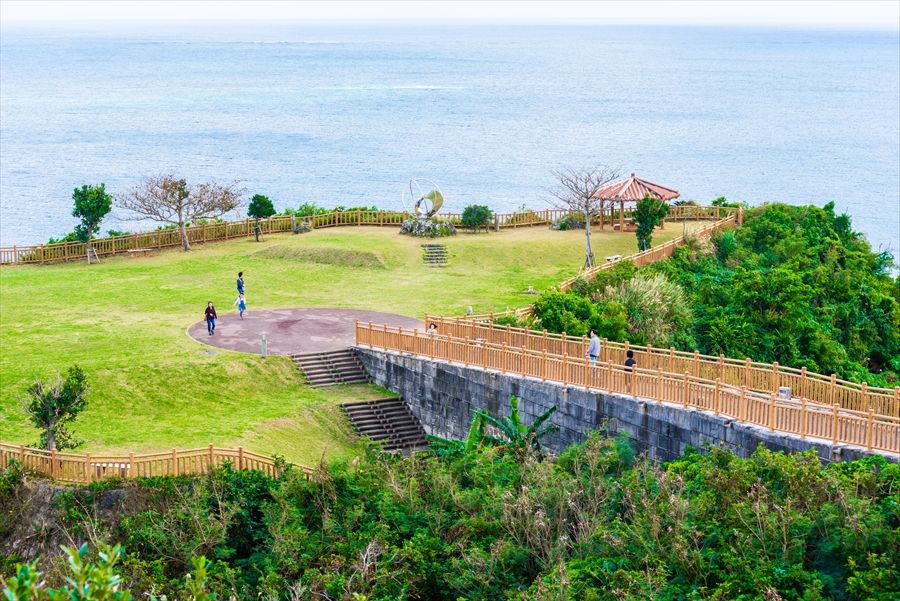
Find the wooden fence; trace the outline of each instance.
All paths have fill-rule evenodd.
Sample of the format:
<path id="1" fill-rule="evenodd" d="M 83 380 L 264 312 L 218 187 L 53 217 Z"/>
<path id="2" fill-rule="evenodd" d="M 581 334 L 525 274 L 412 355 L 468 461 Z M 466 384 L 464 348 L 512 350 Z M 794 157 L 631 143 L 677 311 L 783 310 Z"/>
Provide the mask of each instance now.
<path id="1" fill-rule="evenodd" d="M 295 224 L 306 223 L 313 229 L 343 226 L 387 226 L 396 227 L 413 216 L 407 212 L 354 210 L 301 217 L 283 216 L 272 217 L 259 222 L 263 233 L 290 232 Z M 43 264 L 86 259 L 87 245 L 79 241 L 29 246 L 0 247 L 0 264 Z M 112 256 L 140 249 L 161 249 L 183 245 L 179 229 L 160 229 L 147 232 L 93 239 L 92 247 L 98 256 Z M 256 221 L 249 219 L 239 221 L 203 223 L 186 228 L 188 239 L 191 244 L 253 236 Z M 495 214 L 495 227 L 506 228 L 545 226 L 558 220 L 570 212 L 565 210 L 547 209 L 540 211 L 531 211 Z M 740 210 L 734 208 L 689 206 L 671 206 L 667 220 L 719 220 L 720 216 L 734 216 L 739 218 Z M 462 213 L 447 213 L 436 217 L 461 226 Z M 631 219 L 627 208 L 625 217 Z"/>
<path id="2" fill-rule="evenodd" d="M 760 395 L 745 385 L 732 385 L 720 377 L 714 379 L 666 370 L 661 365 L 654 368 L 638 367 L 632 373 L 613 360 L 600 360 L 593 366 L 586 357 L 513 347 L 484 340 L 468 340 L 440 334 L 435 335 L 385 326 L 372 326 L 357 323 L 355 342 L 359 345 L 471 366 L 584 388 L 602 390 L 705 410 L 774 431 L 827 440 L 834 444 L 852 444 L 866 449 L 900 453 L 900 417 L 877 413 L 873 406 L 864 411 L 842 408 L 839 403 L 822 404 L 805 397 L 798 399 L 779 399 L 776 394 Z"/>
<path id="3" fill-rule="evenodd" d="M 272 477 L 277 476 L 277 467 L 273 458 L 246 451 L 241 446 L 237 449 L 226 449 L 213 447 L 184 450 L 174 449 L 170 452 L 125 455 L 77 454 L 49 451 L 4 443 L 0 443 L 0 468 L 5 468 L 11 460 L 16 460 L 28 468 L 51 477 L 58 481 L 87 484 L 96 481 L 112 478 L 130 478 L 160 476 L 196 475 L 204 473 L 214 466 L 218 467 L 230 462 L 236 469 L 260 470 Z M 311 471 L 301 467 L 307 474 Z"/>
<path id="4" fill-rule="evenodd" d="M 603 338 L 599 360 L 623 365 L 628 351 L 632 351 L 639 366 L 650 369 L 660 369 L 675 373 L 688 373 L 692 376 L 712 380 L 719 379 L 727 385 L 744 386 L 749 390 L 764 394 L 777 393 L 779 387 L 789 387 L 795 397 L 826 405 L 839 404 L 842 408 L 863 411 L 874 408 L 876 413 L 900 417 L 900 388 L 877 388 L 811 372 L 804 368 L 798 369 L 744 359 L 727 358 L 723 355 L 714 356 L 649 346 L 635 346 L 628 343 L 611 342 Z M 436 323 L 440 334 L 458 338 L 536 351 L 546 351 L 552 354 L 585 357 L 589 342 L 588 338 L 506 326 L 495 326 L 491 321 L 479 322 L 461 318 L 434 317 L 426 314 L 426 323 Z"/>

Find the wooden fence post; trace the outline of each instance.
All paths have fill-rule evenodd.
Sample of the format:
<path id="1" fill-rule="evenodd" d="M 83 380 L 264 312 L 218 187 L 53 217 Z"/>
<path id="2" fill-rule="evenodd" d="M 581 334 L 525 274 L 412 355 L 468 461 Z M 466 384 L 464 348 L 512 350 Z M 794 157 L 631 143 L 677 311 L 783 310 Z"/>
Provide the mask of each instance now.
<path id="1" fill-rule="evenodd" d="M 134 452 L 130 452 L 129 457 L 129 478 L 136 478 L 135 467 Z"/>
<path id="2" fill-rule="evenodd" d="M 663 386 L 663 381 L 662 368 L 658 366 L 657 371 L 657 402 L 662 404 L 663 394 L 662 388 Z"/>
<path id="3" fill-rule="evenodd" d="M 874 408 L 870 406 L 868 410 L 867 437 L 867 450 L 871 452 L 873 447 L 874 427 Z"/>
<path id="4" fill-rule="evenodd" d="M 807 399 L 805 396 L 801 398 L 801 430 L 800 435 L 801 439 L 806 439 L 807 427 L 808 410 L 807 405 Z"/>
<path id="5" fill-rule="evenodd" d="M 568 353 L 563 353 L 563 385 L 564 387 L 568 386 L 568 380 L 569 364 Z"/>
<path id="6" fill-rule="evenodd" d="M 608 339 L 603 337 L 602 343 L 600 360 L 603 362 L 609 362 L 608 349 Z"/>
<path id="7" fill-rule="evenodd" d="M 770 432 L 774 432 L 775 419 L 776 411 L 776 394 L 772 393 L 770 396 L 769 411 L 769 420 L 768 427 Z"/>
<path id="8" fill-rule="evenodd" d="M 92 480 L 91 457 L 91 453 L 86 453 L 85 460 L 85 472 L 84 476 L 87 484 L 90 484 Z"/>
<path id="9" fill-rule="evenodd" d="M 773 364 L 773 393 L 777 393 L 780 383 L 779 363 L 776 360 Z"/>
<path id="10" fill-rule="evenodd" d="M 546 348 L 542 351 L 541 374 L 541 380 L 546 382 L 547 376 L 547 353 Z"/>
<path id="11" fill-rule="evenodd" d="M 724 354 L 720 354 L 719 357 L 719 379 L 724 380 L 724 366 L 725 366 L 724 362 L 725 358 Z"/>
<path id="12" fill-rule="evenodd" d="M 871 404 L 868 400 L 867 395 L 868 397 L 867 390 L 867 382 L 862 382 L 861 393 L 863 404 L 860 408 L 867 406 L 871 406 Z"/>
<path id="13" fill-rule="evenodd" d="M 896 416 L 900 415 L 900 399 L 900 387 L 895 387 L 894 392 L 893 413 L 890 415 Z"/>
<path id="14" fill-rule="evenodd" d="M 50 474 L 53 479 L 58 479 L 59 475 L 59 469 L 57 461 L 57 450 L 53 449 L 51 456 L 51 465 Z"/>
<path id="15" fill-rule="evenodd" d="M 832 445 L 836 444 L 838 440 L 839 426 L 839 411 L 840 407 L 838 403 L 834 403 L 832 406 L 833 410 L 833 424 L 832 441 Z"/>
<path id="16" fill-rule="evenodd" d="M 470 346 L 469 342 L 470 340 L 467 335 L 465 338 L 465 343 L 464 366 L 469 368 L 470 352 Z"/>
<path id="17" fill-rule="evenodd" d="M 721 379 L 717 378 L 715 382 L 714 403 L 714 413 L 717 417 L 720 413 L 720 409 L 721 403 L 720 399 L 721 389 Z"/>
<path id="18" fill-rule="evenodd" d="M 747 387 L 743 386 L 745 387 L 741 387 L 741 395 L 739 405 L 739 422 L 746 422 L 747 416 L 746 417 L 747 411 Z"/>
<path id="19" fill-rule="evenodd" d="M 675 372 L 674 371 L 674 357 L 675 351 L 674 347 L 670 347 L 669 351 L 669 358 L 668 371 L 671 373 Z"/>
<path id="20" fill-rule="evenodd" d="M 836 374 L 831 374 L 829 392 L 829 404 L 835 404 L 836 382 Z"/>
<path id="21" fill-rule="evenodd" d="M 687 408 L 689 400 L 689 376 L 688 372 L 685 372 L 683 378 L 683 393 L 682 404 L 683 408 Z"/>
<path id="22" fill-rule="evenodd" d="M 239 468 L 238 466 L 239 471 L 244 469 L 244 451 L 242 446 L 238 446 L 238 462 Z"/>
<path id="23" fill-rule="evenodd" d="M 173 448 L 172 451 L 172 475 L 177 476 L 179 475 L 178 463 L 177 454 L 177 449 Z"/>
<path id="24" fill-rule="evenodd" d="M 209 464 L 209 469 L 212 469 L 215 463 L 215 458 L 214 445 L 210 443 L 209 448 L 209 454 L 208 458 Z"/>
<path id="25" fill-rule="evenodd" d="M 502 353 L 501 364 L 501 374 L 505 374 L 507 370 L 508 366 L 508 359 L 507 344 L 503 342 L 501 353 Z"/>

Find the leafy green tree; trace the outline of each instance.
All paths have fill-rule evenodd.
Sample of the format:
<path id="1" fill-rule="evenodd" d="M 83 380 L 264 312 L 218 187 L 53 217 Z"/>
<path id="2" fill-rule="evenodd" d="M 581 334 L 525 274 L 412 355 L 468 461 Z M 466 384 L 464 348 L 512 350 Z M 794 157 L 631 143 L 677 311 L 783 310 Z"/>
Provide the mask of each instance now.
<path id="1" fill-rule="evenodd" d="M 86 542 L 78 550 L 64 547 L 70 576 L 66 579 L 70 585 L 56 590 L 45 588 L 45 583 L 41 579 L 42 573 L 37 571 L 36 563 L 19 565 L 15 576 L 9 580 L 4 591 L 5 597 L 9 601 L 128 601 L 132 598 L 130 590 L 122 590 L 123 580 L 116 572 L 116 567 L 124 558 L 124 551 L 120 545 L 111 547 L 101 542 L 98 554 L 99 560 L 96 564 L 86 561 L 88 550 Z"/>
<path id="2" fill-rule="evenodd" d="M 259 223 L 259 219 L 265 219 L 274 215 L 277 213 L 271 200 L 264 195 L 256 194 L 251 199 L 248 209 L 248 216 L 255 219 L 256 223 L 254 229 L 256 241 L 259 241 L 261 230 Z"/>
<path id="3" fill-rule="evenodd" d="M 105 184 L 101 183 L 99 186 L 83 185 L 81 189 L 76 188 L 73 193 L 74 208 L 72 215 L 80 219 L 80 223 L 76 226 L 75 233 L 79 240 L 87 244 L 87 250 L 88 264 L 92 262 L 91 249 L 92 251 L 91 240 L 93 235 L 97 230 L 101 222 L 111 210 L 113 197 L 105 192 Z"/>
<path id="4" fill-rule="evenodd" d="M 464 209 L 461 220 L 464 226 L 472 228 L 473 232 L 477 232 L 483 226 L 487 232 L 489 228 L 489 223 L 494 213 L 486 206 L 478 205 L 469 205 Z"/>
<path id="5" fill-rule="evenodd" d="M 652 233 L 654 229 L 660 225 L 665 217 L 668 213 L 668 204 L 663 200 L 654 198 L 647 196 L 637 202 L 633 215 L 633 220 L 636 225 L 636 234 L 639 251 L 648 250 L 652 245 Z"/>
<path id="6" fill-rule="evenodd" d="M 77 447 L 83 442 L 73 439 L 74 433 L 67 429 L 67 424 L 74 422 L 79 414 L 86 408 L 89 389 L 86 373 L 76 364 L 70 368 L 65 379 L 61 379 L 58 371 L 55 383 L 38 380 L 28 388 L 26 396 L 20 398 L 24 410 L 29 416 L 33 424 L 42 431 L 40 445 L 51 451 Z"/>

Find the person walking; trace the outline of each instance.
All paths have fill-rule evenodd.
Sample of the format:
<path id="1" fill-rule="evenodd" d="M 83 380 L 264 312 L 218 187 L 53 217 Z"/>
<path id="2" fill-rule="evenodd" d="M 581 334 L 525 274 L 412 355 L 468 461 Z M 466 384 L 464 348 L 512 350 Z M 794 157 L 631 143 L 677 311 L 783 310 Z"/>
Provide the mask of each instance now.
<path id="1" fill-rule="evenodd" d="M 216 323 L 217 314 L 212 302 L 213 301 L 209 301 L 205 313 L 208 329 L 208 333 L 210 336 L 214 335 L 214 331 Z"/>
<path id="2" fill-rule="evenodd" d="M 624 369 L 626 373 L 626 378 L 629 393 L 633 391 L 634 377 L 634 370 L 636 366 L 636 361 L 634 358 L 634 353 L 631 349 L 626 352 L 626 359 L 624 363 Z"/>
<path id="3" fill-rule="evenodd" d="M 246 309 L 246 303 L 245 298 L 243 293 L 239 293 L 239 294 L 236 300 L 233 304 L 233 306 L 237 305 L 240 315 L 241 320 L 243 320 L 243 314 Z"/>
<path id="4" fill-rule="evenodd" d="M 431 323 L 427 330 L 427 336 L 431 338 L 435 337 L 437 335 L 438 331 L 438 330 L 437 326 L 435 322 L 431 322 Z"/>
<path id="5" fill-rule="evenodd" d="M 592 329 L 590 332 L 591 339 L 586 353 L 590 360 L 591 367 L 595 365 L 597 357 L 599 356 L 601 347 L 600 341 L 595 330 Z"/>
<path id="6" fill-rule="evenodd" d="M 237 291 L 239 295 L 243 295 L 244 293 L 244 287 L 243 272 L 239 272 L 238 277 L 236 281 L 237 289 Z"/>

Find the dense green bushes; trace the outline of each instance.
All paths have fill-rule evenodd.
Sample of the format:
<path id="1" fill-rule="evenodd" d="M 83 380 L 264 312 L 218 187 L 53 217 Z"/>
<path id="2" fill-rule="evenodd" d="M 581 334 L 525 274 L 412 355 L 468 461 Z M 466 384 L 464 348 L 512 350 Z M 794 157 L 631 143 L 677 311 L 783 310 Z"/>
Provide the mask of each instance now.
<path id="1" fill-rule="evenodd" d="M 549 292 L 535 304 L 535 314 L 549 331 L 573 333 L 589 328 L 611 301 L 624 306 L 628 322 L 626 337 L 607 335 L 610 339 L 665 347 L 671 345 L 681 350 L 774 362 L 880 386 L 894 386 L 900 369 L 900 278 L 892 280 L 889 271 L 893 259 L 887 252 L 875 253 L 862 235 L 852 230 L 849 216 L 835 214 L 832 202 L 821 209 L 813 206 L 765 205 L 745 211 L 745 222 L 742 228 L 717 232 L 709 243 L 689 238 L 670 260 L 653 263 L 637 272 L 621 263 L 592 282 L 578 282 L 567 296 Z M 651 279 L 663 275 L 666 282 Z"/>
<path id="2" fill-rule="evenodd" d="M 273 481 L 257 473 L 224 469 L 207 478 L 172 478 L 96 485 L 59 492 L 57 509 L 72 538 L 122 543 L 127 553 L 119 572 L 137 599 L 150 590 L 174 598 L 190 597 L 183 576 L 191 571 L 190 556 L 203 554 L 210 558 L 207 588 L 220 598 L 257 599 L 494 599 L 747 599 L 819 600 L 892 599 L 900 592 L 900 468 L 878 457 L 823 468 L 814 454 L 787 456 L 760 449 L 747 461 L 714 447 L 705 456 L 690 450 L 679 460 L 664 467 L 634 456 L 627 441 L 593 434 L 585 444 L 572 446 L 560 458 L 541 461 L 538 455 L 488 447 L 453 456 L 423 455 L 408 460 L 373 451 L 356 461 L 323 466 L 310 478 L 294 470 Z M 119 499 L 114 511 L 103 513 L 111 498 Z M 47 560 L 39 569 L 53 571 L 55 563 Z"/>

